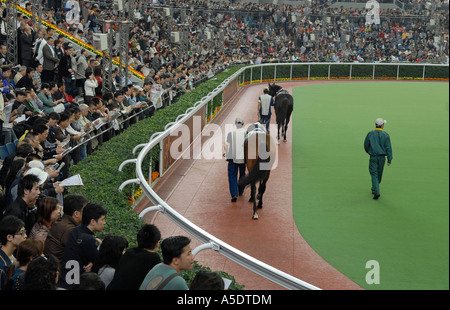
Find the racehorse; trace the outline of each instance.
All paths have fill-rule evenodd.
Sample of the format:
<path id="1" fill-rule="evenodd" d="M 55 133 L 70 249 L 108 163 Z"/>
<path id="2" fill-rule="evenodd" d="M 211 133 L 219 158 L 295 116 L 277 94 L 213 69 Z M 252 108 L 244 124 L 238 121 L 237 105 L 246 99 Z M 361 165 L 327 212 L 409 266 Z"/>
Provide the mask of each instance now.
<path id="1" fill-rule="evenodd" d="M 266 185 L 270 175 L 270 171 L 273 165 L 273 161 L 275 157 L 274 151 L 275 147 L 270 148 L 273 143 L 269 134 L 263 129 L 256 129 L 249 132 L 244 143 L 244 148 L 245 160 L 248 173 L 244 177 L 239 180 L 238 185 L 240 188 L 244 188 L 250 184 L 251 186 L 251 196 L 248 202 L 253 202 L 253 212 L 252 219 L 256 220 L 258 217 L 257 210 L 262 208 L 262 201 L 263 195 L 266 189 Z M 258 194 L 255 200 L 256 189 L 256 185 L 259 181 Z M 256 199 L 260 200 L 256 205 Z"/>
<path id="2" fill-rule="evenodd" d="M 280 137 L 280 129 L 282 130 L 282 134 L 285 142 L 286 140 L 286 134 L 288 126 L 293 109 L 293 99 L 292 95 L 288 93 L 289 92 L 281 87 L 281 86 L 269 83 L 269 94 L 273 97 L 275 97 L 274 101 L 274 108 L 276 116 L 276 122 L 278 126 L 278 131 L 277 135 L 278 143 L 279 145 Z"/>

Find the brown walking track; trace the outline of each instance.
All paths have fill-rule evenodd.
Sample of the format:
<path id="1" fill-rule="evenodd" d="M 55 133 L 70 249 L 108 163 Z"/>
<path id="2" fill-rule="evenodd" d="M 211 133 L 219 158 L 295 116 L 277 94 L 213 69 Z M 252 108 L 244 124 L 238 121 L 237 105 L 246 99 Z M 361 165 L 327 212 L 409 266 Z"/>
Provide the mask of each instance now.
<path id="1" fill-rule="evenodd" d="M 293 276 L 325 290 L 357 290 L 362 288 L 329 264 L 314 251 L 303 238 L 299 232 L 292 215 L 292 122 L 288 131 L 287 142 L 280 142 L 278 156 L 278 167 L 271 173 L 263 200 L 263 209 L 259 211 L 260 220 L 252 220 L 252 203 L 248 202 L 250 190 L 247 186 L 243 196 L 239 197 L 237 202 L 232 203 L 228 188 L 227 163 L 224 159 L 180 159 L 154 186 L 155 192 L 173 208 L 192 222 L 211 234 L 241 251 Z M 252 272 L 212 250 L 203 250 L 194 258 L 199 264 L 210 267 L 214 271 L 224 271 L 235 277 L 238 283 L 244 285 L 246 290 L 280 290 L 284 288 Z M 242 117 L 247 125 L 257 121 L 257 99 L 267 84 L 257 84 L 242 88 L 219 113 L 214 121 L 224 130 L 225 124 L 233 124 L 236 117 Z M 189 235 L 163 215 L 157 212 L 150 212 L 143 217 L 145 222 L 155 224 L 160 229 L 163 238 L 175 235 Z M 294 87 L 316 83 L 330 83 L 324 81 L 310 82 L 300 82 L 278 83 L 291 93 Z M 139 202 L 135 210 L 139 212 L 152 204 L 146 197 Z M 192 238 L 192 249 L 201 244 L 196 238 Z M 207 140 L 203 137 L 202 144 Z"/>

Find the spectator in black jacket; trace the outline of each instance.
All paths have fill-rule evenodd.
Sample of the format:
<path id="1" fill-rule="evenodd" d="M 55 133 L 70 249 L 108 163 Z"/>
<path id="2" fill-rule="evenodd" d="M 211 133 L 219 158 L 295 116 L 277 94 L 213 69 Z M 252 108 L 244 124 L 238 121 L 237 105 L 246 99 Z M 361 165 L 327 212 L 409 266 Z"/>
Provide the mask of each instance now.
<path id="1" fill-rule="evenodd" d="M 93 265 L 98 255 L 98 245 L 102 242 L 94 237 L 94 233 L 103 231 L 104 226 L 106 222 L 105 219 L 107 211 L 104 207 L 97 203 L 90 202 L 83 208 L 82 220 L 82 224 L 73 229 L 65 247 L 64 254 L 61 266 L 61 271 L 59 279 L 59 286 L 65 288 L 71 288 L 77 281 L 82 273 L 86 272 L 90 272 Z M 77 267 L 73 265 L 77 263 Z"/>
<path id="2" fill-rule="evenodd" d="M 19 38 L 20 47 L 21 53 L 21 60 L 22 60 L 21 64 L 28 67 L 33 65 L 34 64 L 32 47 L 34 42 L 33 43 L 33 38 L 31 28 L 29 25 L 25 25 L 24 31 L 22 33 Z"/>
<path id="3" fill-rule="evenodd" d="M 35 69 L 31 67 L 27 67 L 26 72 L 26 74 L 20 79 L 16 85 L 17 88 L 20 88 L 33 89 L 36 91 L 35 85 L 38 84 L 38 81 L 33 81 L 33 78 L 35 73 Z"/>
<path id="4" fill-rule="evenodd" d="M 59 63 L 58 70 L 59 74 L 63 81 L 66 87 L 66 92 L 73 97 L 76 97 L 78 93 L 78 88 L 77 90 L 76 83 L 75 74 L 72 68 L 73 67 L 72 63 L 73 47 L 68 45 L 65 50 L 65 55 L 61 59 Z"/>
<path id="5" fill-rule="evenodd" d="M 150 224 L 145 224 L 140 230 L 137 235 L 137 247 L 128 249 L 122 257 L 116 270 L 112 281 L 107 287 L 108 290 L 138 290 L 147 273 L 156 265 L 162 261 L 157 253 L 161 237 L 159 229 L 154 225 Z"/>
<path id="6" fill-rule="evenodd" d="M 39 198 L 40 192 L 39 186 L 40 180 L 35 174 L 30 174 L 25 176 L 19 181 L 18 190 L 18 196 L 16 200 L 7 208 L 4 215 L 13 215 L 19 218 L 24 221 L 27 234 L 30 235 L 31 230 L 36 221 L 36 211 L 35 206 L 36 202 Z"/>

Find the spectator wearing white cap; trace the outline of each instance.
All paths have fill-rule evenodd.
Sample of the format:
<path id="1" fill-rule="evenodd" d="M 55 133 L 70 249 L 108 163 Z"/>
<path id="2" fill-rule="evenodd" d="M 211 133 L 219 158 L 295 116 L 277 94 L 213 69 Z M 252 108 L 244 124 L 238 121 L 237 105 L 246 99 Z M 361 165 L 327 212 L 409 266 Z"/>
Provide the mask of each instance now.
<path id="1" fill-rule="evenodd" d="M 377 200 L 380 196 L 380 185 L 382 178 L 383 171 L 385 162 L 387 156 L 388 161 L 387 166 L 390 166 L 393 157 L 391 143 L 389 134 L 383 130 L 384 126 L 387 121 L 381 118 L 376 118 L 375 123 L 376 127 L 375 130 L 369 132 L 366 137 L 364 143 L 364 148 L 366 152 L 370 155 L 369 166 L 369 170 L 371 177 L 372 185 L 372 189 L 373 199 Z"/>
<path id="2" fill-rule="evenodd" d="M 20 181 L 24 176 L 32 174 L 38 177 L 39 181 L 38 185 L 40 190 L 40 197 L 46 196 L 57 197 L 57 194 L 64 192 L 64 187 L 59 185 L 60 182 L 52 182 L 51 179 L 57 177 L 59 174 L 60 170 L 56 170 L 49 168 L 44 168 L 44 164 L 38 159 L 34 159 L 29 161 L 26 166 L 18 172 L 16 177 L 8 189 L 7 194 L 6 205 L 9 206 L 12 202 L 16 200 L 18 196 L 18 185 Z"/>

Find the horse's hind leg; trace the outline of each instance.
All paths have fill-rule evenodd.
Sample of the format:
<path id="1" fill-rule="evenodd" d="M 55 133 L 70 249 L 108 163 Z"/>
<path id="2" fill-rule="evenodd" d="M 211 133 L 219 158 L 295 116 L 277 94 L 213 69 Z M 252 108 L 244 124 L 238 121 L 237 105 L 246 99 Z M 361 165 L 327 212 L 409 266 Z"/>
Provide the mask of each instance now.
<path id="1" fill-rule="evenodd" d="M 259 199 L 258 205 L 258 209 L 262 209 L 262 201 L 263 195 L 266 189 L 266 184 L 267 180 L 262 180 L 260 183 L 258 191 L 258 201 Z"/>
<path id="2" fill-rule="evenodd" d="M 287 127 L 286 129 L 287 125 L 285 121 L 284 122 L 281 126 L 282 128 L 282 135 L 285 142 L 286 140 L 286 133 Z"/>
<path id="3" fill-rule="evenodd" d="M 282 128 L 282 124 L 278 123 L 277 126 L 278 130 L 277 131 L 277 144 L 280 144 L 280 129 Z"/>
<path id="4" fill-rule="evenodd" d="M 253 202 L 253 212 L 252 219 L 256 220 L 257 218 L 258 220 L 257 208 L 255 196 L 256 192 L 256 185 L 257 184 L 253 183 L 251 185 L 251 196 L 249 200 L 249 202 Z"/>
<path id="5" fill-rule="evenodd" d="M 256 203 L 256 201 L 253 201 L 253 213 L 252 218 L 253 220 L 257 220 L 259 217 L 257 213 L 257 208 L 258 210 Z"/>
<path id="6" fill-rule="evenodd" d="M 249 202 L 255 202 L 256 186 L 253 182 L 251 185 L 251 192 Z"/>
<path id="7" fill-rule="evenodd" d="M 290 118 L 293 110 L 292 108 L 288 108 L 286 115 L 284 130 L 284 141 L 286 141 L 286 135 L 288 127 L 289 121 L 290 123 Z"/>

